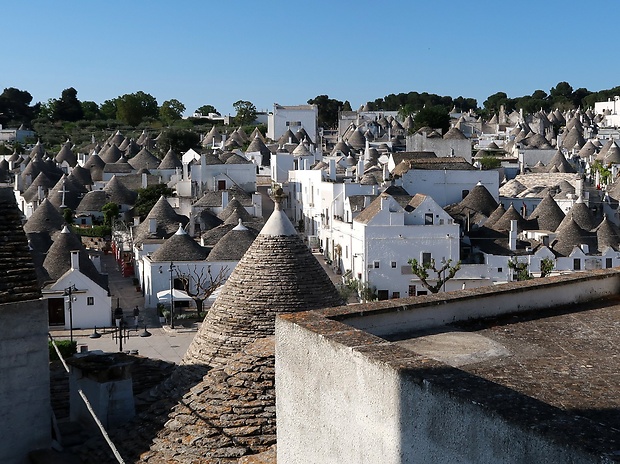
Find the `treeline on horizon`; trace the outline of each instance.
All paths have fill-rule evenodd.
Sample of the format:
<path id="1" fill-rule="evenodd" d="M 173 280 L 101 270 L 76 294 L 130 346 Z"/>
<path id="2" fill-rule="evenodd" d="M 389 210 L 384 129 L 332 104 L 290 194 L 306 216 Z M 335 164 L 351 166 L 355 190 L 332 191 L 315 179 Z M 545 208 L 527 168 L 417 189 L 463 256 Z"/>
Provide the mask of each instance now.
<path id="1" fill-rule="evenodd" d="M 59 98 L 52 98 L 45 102 L 32 104 L 32 97 L 29 91 L 6 87 L 0 96 L 0 123 L 4 128 L 23 125 L 34 130 L 46 142 L 52 145 L 64 142 L 67 138 L 84 137 L 83 133 L 96 133 L 114 130 L 161 130 L 167 128 L 190 131 L 207 131 L 216 122 L 195 118 L 182 119 L 186 106 L 177 99 L 166 100 L 160 105 L 154 96 L 142 91 L 123 95 L 99 104 L 92 101 L 79 101 L 77 90 L 71 87 L 63 90 Z M 475 98 L 442 96 L 425 92 L 412 92 L 387 95 L 367 102 L 366 107 L 371 111 L 398 111 L 402 118 L 425 109 L 433 109 L 436 113 L 449 111 L 454 107 L 461 112 L 473 111 L 485 118 L 489 118 L 503 106 L 508 113 L 514 110 L 521 110 L 525 113 L 533 113 L 542 109 L 546 111 L 557 109 L 563 111 L 576 108 L 592 108 L 596 101 L 604 101 L 620 94 L 620 86 L 595 92 L 582 88 L 575 89 L 567 82 L 560 82 L 548 91 L 536 90 L 530 95 L 511 98 L 504 92 L 498 92 L 491 95 L 480 106 Z M 319 127 L 336 128 L 339 111 L 351 110 L 350 102 L 337 100 L 326 95 L 320 95 L 306 102 L 318 106 Z M 256 108 L 251 102 L 240 100 L 233 104 L 237 112 L 233 124 L 241 126 L 251 125 L 256 115 Z M 204 115 L 218 112 L 215 107 L 207 104 L 195 109 Z"/>

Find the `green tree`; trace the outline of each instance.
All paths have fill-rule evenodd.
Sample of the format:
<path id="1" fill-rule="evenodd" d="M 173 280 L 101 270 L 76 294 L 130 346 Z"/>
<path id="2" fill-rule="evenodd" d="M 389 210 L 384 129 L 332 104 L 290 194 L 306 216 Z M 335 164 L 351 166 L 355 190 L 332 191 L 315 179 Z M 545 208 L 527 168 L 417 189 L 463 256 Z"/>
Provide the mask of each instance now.
<path id="1" fill-rule="evenodd" d="M 499 112 L 501 106 L 504 106 L 506 112 L 510 112 L 515 106 L 515 102 L 513 99 L 509 99 L 505 92 L 498 92 L 494 94 L 489 96 L 483 103 L 486 114 L 489 116 Z"/>
<path id="2" fill-rule="evenodd" d="M 106 100 L 101 104 L 99 109 L 103 118 L 109 120 L 116 119 L 117 115 L 117 106 L 116 99 L 112 100 Z"/>
<path id="3" fill-rule="evenodd" d="M 239 100 L 232 104 L 236 111 L 235 123 L 240 126 L 253 124 L 256 118 L 257 111 L 255 105 L 249 101 Z"/>
<path id="4" fill-rule="evenodd" d="M 159 108 L 155 97 L 142 91 L 130 94 L 126 94 L 116 99 L 116 108 L 117 106 L 116 118 L 132 126 L 138 126 L 146 117 L 157 118 L 159 113 Z"/>
<path id="5" fill-rule="evenodd" d="M 326 95 L 320 95 L 312 99 L 308 100 L 307 103 L 317 105 L 318 111 L 318 126 L 328 129 L 334 128 L 337 126 L 339 113 L 343 106 L 343 102 L 330 98 Z"/>
<path id="6" fill-rule="evenodd" d="M 16 88 L 11 87 L 5 88 L 0 97 L 0 124 L 5 125 L 13 125 L 18 126 L 23 123 L 29 125 L 34 115 L 34 108 L 29 106 L 32 100 L 32 96 L 29 92 L 20 90 Z"/>
<path id="7" fill-rule="evenodd" d="M 77 97 L 77 90 L 71 87 L 62 91 L 60 99 L 56 100 L 54 106 L 52 114 L 52 119 L 55 121 L 67 121 L 72 122 L 80 120 L 84 117 L 84 114 L 81 103 Z"/>
<path id="8" fill-rule="evenodd" d="M 217 114 L 219 115 L 220 114 L 214 106 L 210 105 L 204 105 L 198 108 L 197 108 L 196 112 L 201 114 L 201 115 L 206 117 L 207 116 L 211 113 Z"/>
<path id="9" fill-rule="evenodd" d="M 168 188 L 166 184 L 158 184 L 141 189 L 138 189 L 138 196 L 134 207 L 135 215 L 139 215 L 142 221 L 145 218 L 162 195 L 166 197 L 171 196 L 173 193 L 172 189 Z"/>
<path id="10" fill-rule="evenodd" d="M 174 121 L 181 119 L 182 115 L 186 108 L 180 101 L 175 99 L 171 99 L 163 102 L 159 110 L 160 119 L 165 123 L 170 124 Z"/>
<path id="11" fill-rule="evenodd" d="M 438 293 L 442 288 L 446 282 L 454 277 L 461 267 L 461 262 L 459 261 L 452 267 L 452 260 L 442 261 L 441 267 L 437 268 L 434 259 L 430 259 L 430 261 L 420 264 L 416 259 L 411 259 L 407 261 L 411 266 L 412 271 L 420 280 L 423 286 L 428 289 L 431 293 Z M 431 280 L 435 280 L 435 284 L 431 284 L 429 281 L 430 276 L 429 271 L 434 272 L 435 276 L 433 276 Z"/>
<path id="12" fill-rule="evenodd" d="M 73 224 L 74 222 L 73 211 L 69 208 L 65 208 L 62 210 L 62 214 L 64 219 L 67 224 Z"/>
<path id="13" fill-rule="evenodd" d="M 484 170 L 487 170 L 499 168 L 501 165 L 501 160 L 494 156 L 488 153 L 485 153 L 480 160 L 480 164 L 481 164 Z"/>
<path id="14" fill-rule="evenodd" d="M 179 129 L 175 128 L 171 128 L 164 131 L 159 139 L 158 144 L 160 150 L 164 153 L 171 149 L 177 153 L 184 153 L 192 148 L 196 149 L 200 148 L 200 135 L 196 132 L 192 130 Z"/>
<path id="15" fill-rule="evenodd" d="M 529 267 L 527 262 L 519 262 L 516 258 L 508 260 L 508 264 L 509 268 L 513 270 L 513 279 L 519 281 L 530 280 L 532 277 L 529 271 Z"/>
<path id="16" fill-rule="evenodd" d="M 414 119 L 414 131 L 426 126 L 436 129 L 441 129 L 443 134 L 450 129 L 450 117 L 447 109 L 442 106 L 432 106 L 420 109 Z"/>
<path id="17" fill-rule="evenodd" d="M 416 113 L 416 109 L 415 109 L 413 104 L 409 103 L 408 103 L 404 105 L 399 109 L 398 114 L 401 120 L 405 120 L 408 116 L 412 116 Z"/>
<path id="18" fill-rule="evenodd" d="M 555 264 L 553 260 L 552 259 L 547 257 L 542 259 L 540 264 L 541 276 L 541 277 L 545 277 L 549 275 L 553 270 L 555 268 Z"/>
<path id="19" fill-rule="evenodd" d="M 117 203 L 109 202 L 104 205 L 101 210 L 104 215 L 104 225 L 112 226 L 113 220 L 117 218 L 120 212 L 120 209 Z"/>
<path id="20" fill-rule="evenodd" d="M 349 101 L 347 100 L 346 99 L 342 106 L 342 111 L 352 111 L 351 105 Z"/>
<path id="21" fill-rule="evenodd" d="M 99 106 L 96 102 L 92 101 L 85 101 L 81 103 L 83 114 L 83 120 L 94 120 L 101 119 L 101 114 Z"/>

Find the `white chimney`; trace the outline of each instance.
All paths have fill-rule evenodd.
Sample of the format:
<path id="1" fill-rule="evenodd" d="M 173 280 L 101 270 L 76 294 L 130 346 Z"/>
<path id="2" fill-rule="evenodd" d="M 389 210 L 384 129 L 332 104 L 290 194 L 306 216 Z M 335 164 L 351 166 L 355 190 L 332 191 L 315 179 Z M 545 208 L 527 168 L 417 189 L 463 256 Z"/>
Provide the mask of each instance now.
<path id="1" fill-rule="evenodd" d="M 140 218 L 139 216 L 135 216 L 133 219 L 133 224 L 134 226 L 138 226 L 140 223 Z"/>
<path id="2" fill-rule="evenodd" d="M 229 192 L 225 190 L 223 190 L 221 191 L 222 197 L 222 208 L 224 208 L 228 205 L 229 201 Z"/>
<path id="3" fill-rule="evenodd" d="M 517 243 L 517 220 L 512 220 L 510 221 L 509 242 L 509 248 L 511 251 L 515 251 L 517 247 L 516 245 Z"/>
<path id="4" fill-rule="evenodd" d="M 70 258 L 71 266 L 71 270 L 79 270 L 80 266 L 79 265 L 79 251 L 71 251 L 71 260 Z"/>
<path id="5" fill-rule="evenodd" d="M 147 173 L 142 173 L 141 180 L 141 186 L 144 190 L 145 189 L 148 187 Z"/>
<path id="6" fill-rule="evenodd" d="M 356 183 L 357 181 L 358 183 L 363 175 L 364 165 L 364 161 L 361 156 L 360 159 L 358 161 L 356 172 Z"/>
<path id="7" fill-rule="evenodd" d="M 45 197 L 44 193 L 44 189 L 43 186 L 39 185 L 37 188 L 37 198 L 39 202 L 43 201 Z"/>
<path id="8" fill-rule="evenodd" d="M 386 196 L 382 196 L 380 201 L 381 201 L 380 205 L 380 209 L 383 210 L 388 210 L 389 208 L 389 198 Z"/>
<path id="9" fill-rule="evenodd" d="M 149 234 L 156 234 L 157 228 L 157 219 L 153 218 L 149 218 L 148 231 Z"/>
<path id="10" fill-rule="evenodd" d="M 580 247 L 584 254 L 589 254 L 589 245 L 587 244 L 581 244 Z"/>
<path id="11" fill-rule="evenodd" d="M 331 181 L 335 181 L 336 179 L 336 163 L 335 159 L 330 159 L 329 162 L 329 177 Z"/>

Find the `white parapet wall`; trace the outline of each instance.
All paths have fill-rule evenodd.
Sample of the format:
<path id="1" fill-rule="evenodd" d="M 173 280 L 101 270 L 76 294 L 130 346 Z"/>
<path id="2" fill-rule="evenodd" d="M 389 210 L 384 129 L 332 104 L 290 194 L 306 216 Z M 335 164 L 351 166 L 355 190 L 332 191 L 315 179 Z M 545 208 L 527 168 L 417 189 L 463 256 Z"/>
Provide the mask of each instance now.
<path id="1" fill-rule="evenodd" d="M 616 270 L 602 270 L 481 289 L 298 313 L 279 315 L 276 320 L 276 392 L 278 463 L 380 463 L 385 464 L 429 462 L 455 463 L 540 462 L 598 462 L 591 450 L 576 446 L 563 437 L 567 426 L 555 417 L 555 408 L 474 375 L 425 357 L 387 340 L 391 336 L 408 330 L 437 327 L 451 322 L 540 309 L 596 300 L 618 294 L 620 290 L 620 273 Z M 580 430 L 585 426 L 575 423 L 570 426 Z"/>

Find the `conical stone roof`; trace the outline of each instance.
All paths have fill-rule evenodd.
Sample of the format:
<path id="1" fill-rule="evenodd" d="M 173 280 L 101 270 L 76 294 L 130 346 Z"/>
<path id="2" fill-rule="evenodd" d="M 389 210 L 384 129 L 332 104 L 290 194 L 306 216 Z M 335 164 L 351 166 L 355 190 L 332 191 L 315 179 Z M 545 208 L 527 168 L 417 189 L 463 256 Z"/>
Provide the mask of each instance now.
<path id="1" fill-rule="evenodd" d="M 79 263 L 80 271 L 103 288 L 107 287 L 104 277 L 99 273 L 90 259 L 79 237 L 65 226 L 60 234 L 56 235 L 54 242 L 49 249 L 43 265 L 51 280 L 55 282 L 63 276 L 71 267 L 71 251 L 79 251 Z"/>
<path id="2" fill-rule="evenodd" d="M 207 249 L 201 246 L 191 237 L 186 232 L 180 223 L 177 232 L 169 238 L 152 254 L 151 259 L 154 262 L 203 261 L 207 255 Z"/>
<path id="3" fill-rule="evenodd" d="M 264 143 L 262 139 L 257 135 L 252 140 L 245 153 L 254 153 L 259 152 L 263 157 L 263 165 L 268 165 L 271 153 Z"/>
<path id="4" fill-rule="evenodd" d="M 57 155 L 56 154 L 55 161 L 58 163 L 66 162 L 72 167 L 77 166 L 77 158 L 75 154 L 71 150 L 71 144 L 68 140 L 61 148 Z"/>
<path id="5" fill-rule="evenodd" d="M 95 190 L 87 193 L 84 196 L 81 200 L 75 211 L 77 213 L 81 213 L 100 212 L 105 204 L 110 203 L 109 195 L 103 190 Z"/>
<path id="6" fill-rule="evenodd" d="M 554 166 L 560 171 L 566 173 L 572 173 L 576 171 L 574 169 L 566 159 L 562 151 L 558 149 L 552 158 L 549 162 L 548 166 Z"/>
<path id="7" fill-rule="evenodd" d="M 137 200 L 138 192 L 129 189 L 121 182 L 120 182 L 117 176 L 113 176 L 111 180 L 107 183 L 103 190 L 109 195 L 110 201 L 119 205 L 124 205 L 122 204 L 133 206 Z"/>
<path id="8" fill-rule="evenodd" d="M 0 188 L 0 228 L 0 268 L 1 279 L 0 280 L 0 304 L 13 302 L 39 299 L 41 295 L 37 280 L 32 257 L 29 251 L 28 242 L 21 224 L 21 212 L 17 205 L 13 190 L 9 188 Z"/>
<path id="9" fill-rule="evenodd" d="M 289 128 L 277 141 L 279 145 L 285 145 L 290 143 L 294 144 L 298 144 L 300 142 Z"/>
<path id="10" fill-rule="evenodd" d="M 106 163 L 116 163 L 120 159 L 122 155 L 122 151 L 117 146 L 113 144 L 108 148 L 99 153 L 100 158 Z"/>
<path id="11" fill-rule="evenodd" d="M 212 249 L 207 258 L 207 261 L 239 261 L 247 251 L 255 239 L 258 233 L 255 229 L 251 229 L 244 226 L 240 219 L 237 226 L 236 226 L 222 237 Z"/>
<path id="12" fill-rule="evenodd" d="M 481 213 L 488 217 L 491 215 L 498 205 L 496 201 L 487 189 L 480 183 L 475 186 L 459 204 L 459 206 L 467 208 Z"/>
<path id="13" fill-rule="evenodd" d="M 580 197 L 571 208 L 569 212 L 568 212 L 564 221 L 566 221 L 571 217 L 583 230 L 588 231 L 593 230 L 597 225 L 593 215 L 589 208 L 583 201 L 581 197 Z"/>
<path id="14" fill-rule="evenodd" d="M 252 218 L 245 208 L 239 201 L 235 196 L 229 202 L 225 208 L 216 216 L 224 222 L 234 213 L 236 213 L 238 218 L 242 219 L 244 221 L 248 221 Z M 235 220 L 235 225 L 237 222 Z"/>
<path id="15" fill-rule="evenodd" d="M 566 218 L 558 228 L 556 238 L 552 245 L 552 250 L 557 254 L 561 256 L 569 256 L 575 247 L 579 247 L 583 244 L 588 245 L 590 252 L 594 251 L 595 240 L 593 235 L 589 234 L 578 225 L 572 218 L 567 216 Z"/>
<path id="16" fill-rule="evenodd" d="M 161 196 L 149 213 L 143 222 L 138 225 L 134 233 L 134 243 L 138 245 L 142 244 L 144 240 L 148 238 L 168 238 L 177 231 L 179 223 L 185 225 L 190 221 L 187 217 L 177 214 L 173 207 L 169 203 L 164 196 Z M 150 237 L 149 230 L 149 224 L 151 219 L 156 220 L 156 230 L 154 236 Z"/>
<path id="17" fill-rule="evenodd" d="M 500 219 L 495 222 L 491 227 L 492 228 L 497 231 L 503 231 L 501 232 L 509 231 L 511 227 L 511 221 L 516 219 L 517 223 L 517 228 L 518 232 L 520 232 L 527 228 L 527 222 L 515 208 L 511 203 L 509 208 Z"/>
<path id="18" fill-rule="evenodd" d="M 562 210 L 549 193 L 548 193 L 537 206 L 527 219 L 536 222 L 536 226 L 538 230 L 556 231 L 565 216 Z"/>
<path id="19" fill-rule="evenodd" d="M 174 169 L 182 167 L 182 162 L 171 148 L 168 151 L 157 168 L 161 170 L 166 169 Z"/>
<path id="20" fill-rule="evenodd" d="M 45 199 L 35 210 L 23 226 L 26 233 L 46 232 L 51 236 L 62 229 L 65 224 L 65 220 L 58 210 L 51 204 L 49 200 Z"/>
<path id="21" fill-rule="evenodd" d="M 501 202 L 498 206 L 483 224 L 486 227 L 493 228 L 493 225 L 504 215 L 506 211 L 502 203 Z"/>
<path id="22" fill-rule="evenodd" d="M 333 284 L 321 266 L 301 239 L 277 200 L 276 208 L 259 234 L 231 274 L 209 312 L 183 359 L 183 364 L 204 364 L 212 366 L 224 365 L 241 348 L 257 339 L 274 335 L 275 314 L 280 313 L 315 309 L 340 305 L 342 300 Z"/>
<path id="23" fill-rule="evenodd" d="M 617 252 L 620 248 L 620 237 L 619 233 L 618 228 L 609 221 L 606 215 L 603 220 L 596 230 L 597 242 L 597 248 L 599 252 L 603 252 L 606 247 L 610 247 Z"/>
<path id="24" fill-rule="evenodd" d="M 44 172 L 40 172 L 38 175 L 22 195 L 26 202 L 31 203 L 36 199 L 38 192 L 38 188 L 42 186 L 44 194 L 47 194 L 47 191 L 54 185 L 52 181 L 48 178 Z"/>
<path id="25" fill-rule="evenodd" d="M 161 161 L 156 157 L 146 148 L 142 148 L 134 157 L 128 160 L 128 162 L 135 170 L 139 170 L 144 168 L 149 170 L 156 169 L 159 165 Z"/>
<path id="26" fill-rule="evenodd" d="M 89 170 L 77 164 L 71 171 L 71 175 L 75 178 L 77 182 L 84 186 L 92 186 L 93 182 L 91 174 Z"/>

